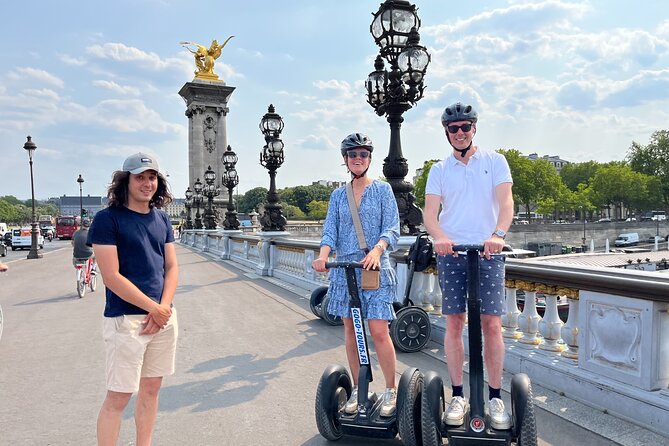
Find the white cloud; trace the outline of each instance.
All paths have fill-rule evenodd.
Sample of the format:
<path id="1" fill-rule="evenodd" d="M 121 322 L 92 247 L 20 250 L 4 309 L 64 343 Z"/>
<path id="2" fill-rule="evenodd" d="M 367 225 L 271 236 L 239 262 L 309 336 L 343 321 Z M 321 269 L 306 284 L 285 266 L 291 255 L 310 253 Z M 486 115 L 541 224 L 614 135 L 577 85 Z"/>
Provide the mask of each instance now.
<path id="1" fill-rule="evenodd" d="M 184 131 L 184 126 L 173 124 L 164 121 L 156 111 L 147 107 L 143 101 L 137 99 L 125 100 L 110 99 L 102 101 L 91 109 L 92 115 L 89 119 L 104 127 L 108 127 L 123 132 L 133 132 L 146 131 L 158 133 L 164 133 L 173 132 L 178 133 Z"/>
<path id="2" fill-rule="evenodd" d="M 122 95 L 126 95 L 139 96 L 141 91 L 138 88 L 129 86 L 123 86 L 116 83 L 117 82 L 102 80 L 97 80 L 92 83 L 95 86 L 110 90 L 114 92 L 118 93 Z"/>
<path id="3" fill-rule="evenodd" d="M 27 67 L 18 67 L 7 76 L 12 80 L 20 80 L 35 81 L 50 84 L 62 88 L 64 87 L 64 81 L 58 77 L 44 70 Z"/>
<path id="4" fill-rule="evenodd" d="M 59 55 L 59 57 L 62 62 L 68 65 L 77 66 L 82 66 L 86 64 L 86 60 L 82 58 L 77 58 L 67 54 L 63 54 Z"/>

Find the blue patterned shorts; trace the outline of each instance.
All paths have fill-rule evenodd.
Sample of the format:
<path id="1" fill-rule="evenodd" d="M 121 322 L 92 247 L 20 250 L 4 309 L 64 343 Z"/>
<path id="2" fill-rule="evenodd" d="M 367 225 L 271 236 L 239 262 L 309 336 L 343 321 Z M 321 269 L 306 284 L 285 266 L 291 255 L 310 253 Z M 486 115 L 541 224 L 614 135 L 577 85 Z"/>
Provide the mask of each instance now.
<path id="1" fill-rule="evenodd" d="M 437 256 L 437 265 L 439 282 L 442 293 L 442 314 L 457 314 L 466 312 L 466 303 L 468 282 L 467 273 L 467 256 L 461 253 L 458 257 L 450 256 Z M 505 256 L 493 256 L 488 261 L 484 257 L 480 257 L 480 278 L 479 299 L 481 314 L 500 316 L 504 313 L 506 308 L 505 299 Z"/>

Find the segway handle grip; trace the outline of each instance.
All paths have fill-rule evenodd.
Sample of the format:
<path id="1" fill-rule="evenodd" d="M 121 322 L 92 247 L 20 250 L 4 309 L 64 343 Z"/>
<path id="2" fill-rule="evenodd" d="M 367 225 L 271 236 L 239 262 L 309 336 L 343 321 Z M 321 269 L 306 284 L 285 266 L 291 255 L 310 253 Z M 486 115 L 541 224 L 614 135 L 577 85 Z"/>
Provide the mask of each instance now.
<path id="1" fill-rule="evenodd" d="M 362 269 L 363 267 L 362 263 L 358 262 L 346 261 L 330 261 L 332 262 L 327 262 L 325 263 L 325 267 L 329 269 L 336 268 L 358 268 Z"/>
<path id="2" fill-rule="evenodd" d="M 465 252 L 471 250 L 479 251 L 480 252 L 484 250 L 484 245 L 480 244 L 464 244 L 460 245 L 453 245 L 452 247 L 453 251 L 461 252 Z M 514 251 L 512 247 L 508 245 L 503 246 L 503 251 L 509 252 Z"/>

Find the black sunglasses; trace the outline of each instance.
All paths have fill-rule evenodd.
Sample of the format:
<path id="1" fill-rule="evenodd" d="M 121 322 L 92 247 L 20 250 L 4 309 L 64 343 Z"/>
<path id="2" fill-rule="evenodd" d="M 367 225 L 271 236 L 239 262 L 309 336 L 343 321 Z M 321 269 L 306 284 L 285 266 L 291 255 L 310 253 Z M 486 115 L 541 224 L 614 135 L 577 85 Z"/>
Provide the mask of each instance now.
<path id="1" fill-rule="evenodd" d="M 346 153 L 347 157 L 354 159 L 358 157 L 365 159 L 369 157 L 370 156 L 370 152 L 366 151 L 357 152 L 353 151 L 347 151 Z"/>
<path id="2" fill-rule="evenodd" d="M 470 131 L 472 127 L 472 123 L 465 123 L 467 124 L 457 125 L 448 125 L 447 128 L 449 133 L 453 134 L 457 133 L 460 128 L 464 133 L 465 133 Z"/>

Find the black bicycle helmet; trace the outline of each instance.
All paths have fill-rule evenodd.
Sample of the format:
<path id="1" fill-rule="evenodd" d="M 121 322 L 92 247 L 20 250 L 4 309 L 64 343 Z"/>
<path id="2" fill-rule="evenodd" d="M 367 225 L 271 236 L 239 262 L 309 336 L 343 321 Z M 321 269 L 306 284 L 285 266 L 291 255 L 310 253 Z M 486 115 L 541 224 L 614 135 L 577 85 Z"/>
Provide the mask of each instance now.
<path id="1" fill-rule="evenodd" d="M 341 144 L 341 153 L 344 157 L 348 151 L 354 149 L 359 148 L 363 148 L 369 150 L 369 152 L 373 152 L 373 144 L 370 138 L 366 135 L 362 133 L 352 133 L 343 140 Z"/>
<path id="2" fill-rule="evenodd" d="M 469 121 L 476 124 L 478 118 L 478 114 L 474 108 L 470 105 L 458 102 L 447 107 L 444 111 L 441 117 L 442 126 L 452 122 L 461 121 Z"/>

